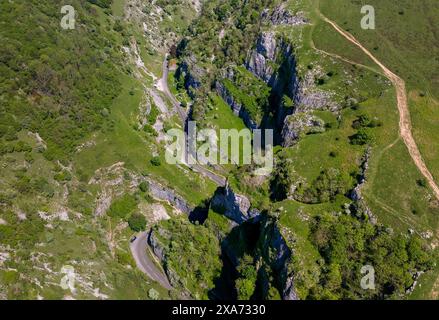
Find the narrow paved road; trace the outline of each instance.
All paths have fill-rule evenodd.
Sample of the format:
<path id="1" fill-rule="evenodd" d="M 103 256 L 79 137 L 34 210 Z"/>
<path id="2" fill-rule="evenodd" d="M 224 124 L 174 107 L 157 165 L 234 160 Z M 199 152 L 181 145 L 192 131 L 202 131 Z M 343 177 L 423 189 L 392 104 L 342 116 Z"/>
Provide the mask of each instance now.
<path id="1" fill-rule="evenodd" d="M 169 290 L 172 289 L 167 277 L 162 270 L 158 268 L 148 253 L 149 247 L 147 240 L 148 235 L 147 232 L 143 232 L 138 235 L 136 240 L 130 244 L 131 252 L 138 268 L 150 278 L 158 283 L 163 287 Z M 184 128 L 187 120 L 187 114 L 178 101 L 173 95 L 169 89 L 167 81 L 168 75 L 168 64 L 167 57 L 165 57 L 162 68 L 163 68 L 162 78 L 158 80 L 158 84 L 157 86 L 160 91 L 164 92 L 172 103 L 182 122 Z M 187 164 L 192 170 L 199 172 L 210 179 L 219 186 L 224 186 L 226 182 L 225 178 L 197 164 Z"/>
<path id="2" fill-rule="evenodd" d="M 168 85 L 168 72 L 169 74 L 167 57 L 166 55 L 162 65 L 162 78 L 158 80 L 158 87 L 169 99 L 172 103 L 174 108 L 178 114 L 182 122 L 183 128 L 186 128 L 186 124 L 188 116 L 186 111 L 181 107 L 180 103 L 171 92 Z M 206 168 L 198 164 L 190 164 L 186 163 L 187 166 L 207 177 L 219 186 L 224 186 L 226 183 L 226 178 L 209 170 Z M 187 140 L 187 133 L 185 131 L 185 136 Z M 187 159 L 187 153 L 185 158 Z"/>
<path id="3" fill-rule="evenodd" d="M 357 46 L 379 66 L 383 71 L 385 75 L 392 83 L 395 86 L 397 95 L 397 104 L 400 116 L 399 127 L 400 131 L 400 135 L 408 149 L 409 153 L 415 164 L 428 182 L 434 193 L 436 198 L 439 200 L 439 188 L 435 181 L 433 176 L 427 167 L 424 161 L 412 134 L 412 128 L 405 83 L 403 79 L 396 75 L 385 66 L 350 33 L 344 30 L 335 23 L 321 14 L 322 19 L 329 24 L 339 33 L 349 41 Z"/>
<path id="4" fill-rule="evenodd" d="M 165 56 L 162 66 L 162 77 L 159 81 L 159 88 L 162 90 L 172 103 L 174 108 L 178 114 L 184 126 L 187 120 L 187 114 L 185 110 L 181 107 L 180 103 L 171 92 L 168 85 L 168 75 L 169 73 L 167 56 Z"/>
<path id="5" fill-rule="evenodd" d="M 149 247 L 148 249 L 147 236 L 148 236 L 147 232 L 143 232 L 138 235 L 136 240 L 130 244 L 130 248 L 134 259 L 135 259 L 137 267 L 144 273 L 153 280 L 159 283 L 163 287 L 169 290 L 172 289 L 167 277 L 156 265 L 148 254 Z"/>

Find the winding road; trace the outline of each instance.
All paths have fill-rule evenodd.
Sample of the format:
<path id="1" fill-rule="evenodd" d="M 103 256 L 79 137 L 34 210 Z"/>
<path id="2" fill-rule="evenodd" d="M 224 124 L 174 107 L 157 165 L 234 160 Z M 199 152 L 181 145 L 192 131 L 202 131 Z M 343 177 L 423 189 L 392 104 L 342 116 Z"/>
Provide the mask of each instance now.
<path id="1" fill-rule="evenodd" d="M 396 89 L 397 98 L 397 102 L 400 118 L 399 123 L 400 135 L 408 149 L 410 155 L 417 167 L 428 182 L 434 193 L 435 197 L 439 200 L 439 188 L 424 161 L 412 134 L 412 127 L 405 84 L 404 80 L 391 71 L 384 65 L 350 33 L 344 30 L 335 23 L 320 13 L 320 15 L 324 21 L 331 25 L 336 31 L 349 41 L 358 47 L 378 65 L 383 70 L 384 74 L 392 83 Z"/>
<path id="2" fill-rule="evenodd" d="M 168 73 L 169 73 L 167 56 L 165 56 L 162 66 L 162 78 L 158 80 L 158 84 L 157 86 L 167 97 L 171 102 L 174 108 L 177 112 L 181 120 L 183 128 L 186 128 L 186 125 L 188 118 L 186 111 L 182 108 L 180 103 L 171 92 L 168 85 Z M 226 178 L 198 164 L 194 164 L 184 163 L 193 170 L 200 173 L 212 181 L 219 186 L 225 186 L 226 182 Z M 185 136 L 187 140 L 187 134 L 185 131 Z M 209 161 L 205 160 L 206 164 Z M 187 153 L 185 158 L 187 159 Z"/>
<path id="3" fill-rule="evenodd" d="M 137 239 L 130 244 L 130 248 L 134 259 L 139 270 L 140 270 L 153 280 L 159 283 L 163 287 L 168 290 L 172 289 L 167 277 L 162 270 L 158 268 L 152 259 L 148 254 L 149 249 L 147 240 L 148 234 L 147 232 L 142 232 L 137 235 Z"/>
<path id="4" fill-rule="evenodd" d="M 148 235 L 147 231 L 138 234 L 136 239 L 130 245 L 130 250 L 138 268 L 140 270 L 153 280 L 157 282 L 164 288 L 170 290 L 172 288 L 165 273 L 159 268 L 153 260 L 152 253 L 148 253 L 150 249 L 147 241 Z M 187 115 L 186 111 L 181 107 L 178 101 L 170 91 L 167 81 L 169 71 L 167 57 L 164 58 L 162 69 L 162 78 L 158 80 L 156 87 L 164 93 L 171 102 L 174 108 L 178 114 L 182 122 L 183 127 L 186 127 Z M 185 164 L 193 170 L 202 174 L 219 186 L 224 186 L 226 183 L 226 178 L 215 173 L 198 164 Z"/>

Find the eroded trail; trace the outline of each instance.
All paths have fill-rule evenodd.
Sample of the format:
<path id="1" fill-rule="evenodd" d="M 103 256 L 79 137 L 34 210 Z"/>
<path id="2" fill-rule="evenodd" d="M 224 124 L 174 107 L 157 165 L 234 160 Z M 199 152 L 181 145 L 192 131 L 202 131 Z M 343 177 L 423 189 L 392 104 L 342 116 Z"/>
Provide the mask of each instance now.
<path id="1" fill-rule="evenodd" d="M 383 70 L 384 74 L 392 83 L 395 86 L 397 95 L 397 104 L 400 116 L 399 127 L 400 135 L 408 149 L 410 155 L 416 165 L 422 174 L 427 180 L 434 193 L 436 198 L 439 200 L 439 188 L 434 180 L 433 176 L 427 167 L 424 161 L 412 134 L 412 128 L 405 83 L 403 79 L 402 79 L 391 71 L 385 66 L 367 49 L 351 34 L 340 27 L 334 22 L 330 20 L 321 14 L 322 19 L 329 24 L 339 33 L 349 41 L 357 46 L 379 66 Z"/>

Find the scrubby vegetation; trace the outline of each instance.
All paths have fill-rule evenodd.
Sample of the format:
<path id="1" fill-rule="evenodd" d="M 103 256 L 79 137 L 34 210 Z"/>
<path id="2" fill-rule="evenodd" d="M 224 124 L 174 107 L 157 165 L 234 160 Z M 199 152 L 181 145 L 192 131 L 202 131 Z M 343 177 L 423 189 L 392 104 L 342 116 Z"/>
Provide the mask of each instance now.
<path id="1" fill-rule="evenodd" d="M 299 299 L 404 299 L 423 270 L 432 283 L 414 289 L 431 291 L 418 296 L 429 297 L 437 277 L 436 254 L 427 243 L 436 241 L 437 207 L 427 181 L 419 174 L 398 137 L 398 120 L 394 91 L 373 63 L 332 31 L 317 15 L 319 8 L 361 38 L 352 22 L 358 1 L 334 0 L 343 10 L 333 11 L 335 5 L 317 1 L 206 0 L 198 17 L 188 0 L 127 1 L 123 0 L 72 0 L 69 4 L 76 9 L 76 29 L 67 31 L 59 27 L 61 3 L 34 0 L 24 3 L 4 0 L 0 5 L 0 18 L 4 21 L 0 36 L 0 259 L 0 298 L 117 298 L 126 299 L 197 298 L 281 299 L 289 276 Z M 255 176 L 253 165 L 208 167 L 226 177 L 233 190 L 249 198 L 251 209 L 260 209 L 262 216 L 237 226 L 207 204 L 217 185 L 184 166 L 169 166 L 163 159 L 162 136 L 154 124 L 163 122 L 164 130 L 181 125 L 164 94 L 156 91 L 170 111 L 163 115 L 148 92 L 160 89 L 157 84 L 166 50 L 171 55 L 169 81 L 171 91 L 200 127 L 241 130 L 246 125 L 220 96 L 220 84 L 260 128 L 276 128 L 275 167 L 271 177 Z M 398 37 L 393 44 L 391 27 L 381 35 L 387 40 L 372 49 L 396 72 L 407 78 L 415 123 L 426 123 L 425 131 L 434 132 L 435 59 L 419 63 L 414 53 L 431 44 L 433 31 L 407 44 Z M 279 86 L 272 88 L 245 68 L 245 62 L 261 31 L 272 31 L 292 48 L 290 60 L 269 62 Z M 162 252 L 156 252 L 174 289 L 168 292 L 139 272 L 128 248 L 133 232 L 149 231 L 151 222 L 166 218 L 151 227 Z M 153 180 L 175 192 L 196 209 L 188 217 L 179 215 L 171 202 L 155 200 L 145 179 Z M 268 12 L 282 2 L 290 14 L 303 14 L 313 23 L 296 26 L 275 25 L 261 17 L 264 10 Z M 285 116 L 302 123 L 296 145 L 283 148 L 280 134 Z M 60 289 L 61 266 L 72 264 L 82 277 L 76 293 Z M 363 265 L 374 266 L 376 290 L 369 291 L 360 287 Z M 422 127 L 416 134 L 425 144 L 421 151 L 434 169 L 436 156 L 425 147 L 435 134 L 426 135 Z M 344 61 L 343 57 L 365 64 L 367 68 Z M 381 8 L 393 8 L 395 0 L 388 0 Z M 295 96 L 301 89 L 308 106 Z M 406 10 L 398 16 L 412 17 L 414 11 Z M 389 55 L 399 51 L 402 62 Z M 365 45 L 376 44 L 365 35 Z M 424 0 L 421 7 L 435 10 Z M 410 65 L 419 66 L 423 76 Z"/>
<path id="2" fill-rule="evenodd" d="M 311 240 L 318 249 L 323 258 L 325 263 L 322 269 L 318 285 L 311 291 L 311 297 L 319 299 L 378 299 L 401 298 L 413 284 L 417 271 L 425 271 L 431 269 L 434 264 L 434 259 L 426 250 L 425 243 L 417 236 L 408 236 L 398 235 L 381 226 L 375 226 L 367 222 L 363 222 L 346 214 L 336 217 L 327 214 L 316 216 L 311 223 Z M 360 287 L 361 279 L 366 275 L 361 272 L 361 268 L 367 265 L 373 266 L 374 270 L 375 290 L 365 290 Z"/>
<path id="3" fill-rule="evenodd" d="M 169 274 L 176 274 L 171 278 L 183 288 L 187 288 L 196 298 L 206 299 L 209 291 L 214 285 L 214 281 L 219 275 L 221 271 L 220 250 L 219 240 L 215 236 L 207 227 L 194 225 L 184 218 L 163 221 L 153 228 L 159 235 L 159 239 L 164 249 L 164 266 Z"/>
<path id="4" fill-rule="evenodd" d="M 100 25 L 96 10 L 88 2 L 76 1 L 70 3 L 77 10 L 76 15 L 77 19 L 75 32 L 63 30 L 59 25 L 62 14 L 57 14 L 61 6 L 49 1 L 20 3 L 2 2 L 0 12 L 2 21 L 14 21 L 13 28 L 2 28 L 0 37 L 5 44 L 0 51 L 0 62 L 1 78 L 0 93 L 2 101 L 0 124 L 5 135 L 2 140 L 17 140 L 16 134 L 23 129 L 38 133 L 47 142 L 47 149 L 43 152 L 49 160 L 66 158 L 87 134 L 102 127 L 105 121 L 103 111 L 110 108 L 112 102 L 120 88 L 118 77 L 121 71 L 114 67 L 120 60 L 120 54 L 117 49 L 117 45 L 108 42 L 109 35 Z M 101 6 L 108 7 L 112 1 L 96 1 Z"/>

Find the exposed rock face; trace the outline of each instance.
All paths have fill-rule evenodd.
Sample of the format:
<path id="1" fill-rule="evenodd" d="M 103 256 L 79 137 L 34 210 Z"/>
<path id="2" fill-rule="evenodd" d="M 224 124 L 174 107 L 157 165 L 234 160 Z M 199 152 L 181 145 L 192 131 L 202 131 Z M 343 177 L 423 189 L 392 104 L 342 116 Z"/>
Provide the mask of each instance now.
<path id="1" fill-rule="evenodd" d="M 283 284 L 282 293 L 282 298 L 285 300 L 299 300 L 294 290 L 294 280 L 293 273 L 289 270 L 293 253 L 284 238 L 275 219 L 271 218 L 266 218 L 262 222 L 261 234 L 259 240 L 259 246 L 263 257 L 270 265 L 275 275 L 277 275 L 278 281 Z"/>
<path id="2" fill-rule="evenodd" d="M 165 254 L 165 250 L 163 245 L 159 239 L 159 235 L 163 238 L 170 238 L 170 234 L 167 230 L 159 228 L 155 229 L 153 228 L 149 231 L 148 238 L 148 243 L 151 249 L 154 254 L 159 260 L 164 269 L 166 275 L 172 287 L 181 287 L 182 283 L 180 278 L 176 272 L 171 268 L 167 266 Z M 183 294 L 189 296 L 185 291 Z"/>
<path id="3" fill-rule="evenodd" d="M 281 135 L 283 139 L 283 146 L 288 147 L 292 146 L 298 142 L 302 135 L 313 133 L 319 133 L 325 131 L 325 126 L 324 121 L 317 117 L 307 113 L 295 113 L 295 114 L 287 116 L 285 120 Z"/>
<path id="4" fill-rule="evenodd" d="M 156 182 L 152 180 L 148 180 L 149 187 L 149 191 L 151 196 L 159 200 L 166 201 L 171 205 L 180 211 L 184 213 L 189 214 L 193 209 L 182 197 L 178 195 L 171 188 L 167 188 Z"/>
<path id="5" fill-rule="evenodd" d="M 271 13 L 267 8 L 262 14 L 262 20 L 270 23 L 274 25 L 290 25 L 295 26 L 302 25 L 310 23 L 305 17 L 303 12 L 299 12 L 298 14 L 294 15 L 285 8 L 285 4 L 278 5 Z"/>
<path id="6" fill-rule="evenodd" d="M 274 32 L 265 32 L 260 35 L 257 42 L 256 47 L 251 53 L 247 63 L 247 69 L 263 80 L 267 83 L 270 82 L 274 72 L 275 71 L 268 61 L 274 61 L 276 56 L 277 41 Z"/>
<path id="7" fill-rule="evenodd" d="M 167 232 L 163 229 L 158 229 L 158 231 L 157 231 L 152 228 L 151 228 L 148 235 L 148 242 L 153 252 L 158 259 L 162 262 L 165 260 L 164 250 L 162 245 L 158 238 L 156 233 L 163 233 Z M 166 237 L 166 233 L 161 235 Z"/>
<path id="8" fill-rule="evenodd" d="M 322 90 L 319 86 L 324 84 L 328 79 L 330 75 L 326 74 L 320 66 L 314 66 L 305 71 L 299 80 L 295 54 L 291 44 L 284 39 L 278 37 L 272 32 L 263 32 L 259 37 L 255 49 L 249 53 L 246 66 L 248 70 L 268 84 L 272 89 L 272 97 L 271 101 L 277 127 L 282 129 L 278 132 L 278 142 L 287 147 L 294 145 L 304 134 L 325 132 L 324 122 L 310 114 L 315 110 L 329 110 L 333 112 L 339 111 L 340 107 L 333 99 L 334 92 Z M 285 97 L 289 98 L 293 102 L 284 105 Z M 275 16 L 280 19 L 280 12 Z"/>
<path id="9" fill-rule="evenodd" d="M 196 58 L 193 54 L 190 56 L 185 58 L 181 63 L 177 71 L 177 75 L 178 74 L 184 78 L 185 87 L 189 94 L 194 98 L 192 91 L 198 89 L 201 85 L 201 80 L 205 74 L 205 70 L 198 66 Z"/>
<path id="10" fill-rule="evenodd" d="M 335 111 L 339 109 L 339 106 L 335 103 L 332 100 L 333 93 L 319 89 L 316 82 L 325 80 L 327 76 L 320 66 L 315 66 L 312 70 L 308 70 L 305 74 L 300 84 L 295 101 L 296 101 L 296 111 L 310 111 L 318 109 L 328 109 L 331 111 Z"/>
<path id="11" fill-rule="evenodd" d="M 294 51 L 291 45 L 282 38 L 276 38 L 275 32 L 263 32 L 259 37 L 255 48 L 248 57 L 246 66 L 248 70 L 267 83 L 278 96 L 286 95 L 293 99 L 295 103 L 295 110 L 303 111 L 328 108 L 332 110 L 338 109 L 338 106 L 331 101 L 332 93 L 317 89 L 316 80 L 323 79 L 327 76 L 319 66 L 307 71 L 304 75 L 303 78 L 299 83 L 296 67 L 297 68 Z"/>
<path id="12" fill-rule="evenodd" d="M 224 85 L 218 81 L 216 83 L 216 90 L 217 92 L 223 99 L 232 109 L 235 115 L 240 117 L 243 121 L 246 126 L 250 129 L 254 129 L 258 128 L 258 124 L 252 119 L 250 115 L 241 103 L 236 102 L 232 95 L 228 92 Z"/>
<path id="13" fill-rule="evenodd" d="M 351 192 L 349 197 L 356 203 L 357 209 L 363 212 L 367 215 L 369 219 L 372 224 L 377 224 L 377 219 L 368 206 L 361 192 L 363 187 L 366 182 L 366 177 L 367 171 L 369 167 L 369 161 L 371 154 L 371 148 L 369 147 L 366 151 L 362 161 L 360 177 L 359 182 Z"/>
<path id="14" fill-rule="evenodd" d="M 269 85 L 272 89 L 272 96 L 276 98 L 272 100 L 272 108 L 276 115 L 276 122 L 279 127 L 282 127 L 285 117 L 295 111 L 291 108 L 285 108 L 282 103 L 282 99 L 284 95 L 289 97 L 295 104 L 298 98 L 299 82 L 297 76 L 295 55 L 292 45 L 281 38 L 277 38 L 275 32 L 262 32 L 258 38 L 256 47 L 249 53 L 246 64 L 246 68 L 251 72 Z"/>
<path id="15" fill-rule="evenodd" d="M 282 298 L 286 300 L 297 300 L 298 298 L 294 290 L 293 274 L 290 270 L 292 251 L 288 245 L 280 230 L 276 220 L 274 218 L 261 215 L 259 211 L 252 209 L 250 202 L 245 196 L 235 194 L 227 184 L 226 187 L 218 189 L 211 201 L 210 205 L 213 210 L 224 215 L 238 224 L 237 228 L 241 228 L 241 224 L 246 223 L 255 224 L 260 223 L 258 239 L 256 244 L 258 253 L 273 271 L 276 276 L 277 282 L 282 284 Z M 234 248 L 236 246 L 226 238 L 222 244 L 223 252 L 235 268 L 239 265 L 239 255 Z"/>
<path id="16" fill-rule="evenodd" d="M 275 32 L 262 32 L 258 38 L 256 48 L 250 52 L 246 65 L 246 68 L 251 72 L 264 81 L 271 87 L 280 94 L 285 93 L 291 97 L 294 97 L 298 87 L 298 82 L 296 76 L 296 64 L 292 46 L 281 39 L 277 39 Z"/>
<path id="17" fill-rule="evenodd" d="M 229 186 L 218 188 L 213 197 L 210 204 L 211 208 L 215 211 L 222 214 L 239 224 L 243 223 L 243 222 L 256 217 L 261 213 L 255 209 L 251 209 L 251 204 L 247 197 L 234 193 Z"/>

